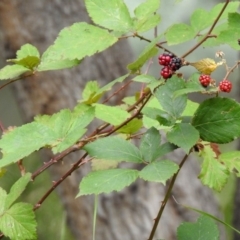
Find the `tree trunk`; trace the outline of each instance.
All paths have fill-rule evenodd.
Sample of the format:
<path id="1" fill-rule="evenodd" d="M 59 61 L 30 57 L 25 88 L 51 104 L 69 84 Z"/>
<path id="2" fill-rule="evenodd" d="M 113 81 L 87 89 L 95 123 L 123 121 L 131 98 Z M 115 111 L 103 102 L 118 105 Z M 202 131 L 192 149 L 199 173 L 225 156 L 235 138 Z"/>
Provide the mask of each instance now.
<path id="1" fill-rule="evenodd" d="M 25 121 L 31 121 L 36 114 L 51 114 L 63 108 L 72 107 L 76 104 L 81 94 L 81 90 L 88 80 L 97 79 L 102 85 L 126 73 L 126 66 L 132 59 L 131 49 L 126 41 L 121 41 L 106 51 L 91 58 L 86 58 L 80 65 L 74 69 L 41 73 L 30 79 L 24 79 L 11 85 Z M 16 0 L 0 0 L 0 21 L 4 43 L 3 53 L 5 58 L 14 58 L 16 50 L 26 43 L 34 44 L 42 53 L 52 43 L 61 29 L 75 22 L 90 21 L 87 15 L 82 1 L 38 0 L 30 0 L 20 1 Z M 140 180 L 123 191 L 100 196 L 99 201 L 96 240 L 122 240 L 147 239 L 164 196 L 166 188 L 158 184 L 150 183 Z M 170 198 L 157 231 L 155 239 L 162 238 L 170 240 L 176 238 L 176 228 L 183 221 L 196 220 L 196 215 L 180 206 L 177 202 L 197 208 L 219 216 L 218 205 L 211 192 L 207 187 L 203 187 L 197 177 L 199 173 L 199 165 L 196 159 L 190 157 L 178 177 L 172 194 L 175 198 Z M 89 196 L 75 199 L 78 189 L 79 182 L 88 170 L 88 167 L 83 167 L 67 178 L 65 182 L 57 189 L 66 210 L 69 227 L 76 239 L 92 239 L 93 198 Z M 52 180 L 57 180 L 70 168 L 77 156 L 73 155 L 71 159 L 64 159 L 64 163 L 56 164 L 51 167 Z M 177 151 L 169 157 L 179 163 L 183 156 L 182 152 Z"/>

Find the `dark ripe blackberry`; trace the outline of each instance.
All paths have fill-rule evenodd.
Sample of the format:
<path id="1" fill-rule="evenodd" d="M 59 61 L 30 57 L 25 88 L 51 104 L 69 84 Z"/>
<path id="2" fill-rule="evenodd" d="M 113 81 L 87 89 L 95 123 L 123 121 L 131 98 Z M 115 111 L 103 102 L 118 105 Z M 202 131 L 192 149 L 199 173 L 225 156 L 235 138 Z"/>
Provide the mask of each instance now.
<path id="1" fill-rule="evenodd" d="M 172 58 L 169 65 L 172 70 L 175 71 L 181 68 L 182 64 L 182 60 L 180 58 L 176 57 Z"/>
<path id="2" fill-rule="evenodd" d="M 173 54 L 169 53 L 165 53 L 161 54 L 158 58 L 159 60 L 159 64 L 163 66 L 167 66 L 169 65 L 171 61 L 174 56 Z"/>
<path id="3" fill-rule="evenodd" d="M 160 73 L 163 78 L 166 79 L 171 78 L 172 77 L 172 73 L 173 73 L 171 68 L 167 66 L 166 66 L 164 67 L 163 67 Z"/>

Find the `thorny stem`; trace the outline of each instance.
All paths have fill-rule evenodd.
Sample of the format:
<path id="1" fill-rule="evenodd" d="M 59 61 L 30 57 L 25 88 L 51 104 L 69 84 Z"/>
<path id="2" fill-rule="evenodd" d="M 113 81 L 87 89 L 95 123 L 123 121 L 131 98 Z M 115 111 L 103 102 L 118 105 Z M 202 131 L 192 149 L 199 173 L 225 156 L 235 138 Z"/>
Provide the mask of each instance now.
<path id="1" fill-rule="evenodd" d="M 152 229 L 149 237 L 148 240 L 153 240 L 154 235 L 156 231 L 158 225 L 164 210 L 167 202 L 170 197 L 172 189 L 174 185 L 176 179 L 182 167 L 186 161 L 189 155 L 187 153 L 183 158 L 180 164 L 179 163 L 179 168 L 177 172 L 174 174 L 173 178 L 172 178 L 170 183 L 166 194 L 159 210 L 158 214 L 156 218 Z"/>
<path id="2" fill-rule="evenodd" d="M 81 163 L 85 157 L 89 154 L 85 153 L 72 167 L 72 168 L 69 169 L 58 181 L 54 182 L 52 186 L 44 195 L 35 205 L 33 209 L 33 210 L 37 210 L 42 204 L 46 199 L 54 190 L 58 185 L 59 185 L 69 176 L 77 169 L 81 166 Z"/>

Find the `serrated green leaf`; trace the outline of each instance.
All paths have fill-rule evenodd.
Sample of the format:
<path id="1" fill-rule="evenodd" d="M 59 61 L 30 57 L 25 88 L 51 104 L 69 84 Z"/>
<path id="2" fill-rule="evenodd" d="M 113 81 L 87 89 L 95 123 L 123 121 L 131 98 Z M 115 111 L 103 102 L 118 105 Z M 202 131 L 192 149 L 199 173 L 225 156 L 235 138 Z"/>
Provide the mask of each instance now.
<path id="1" fill-rule="evenodd" d="M 228 169 L 231 172 L 235 172 L 232 170 L 236 169 L 238 171 L 235 171 L 236 174 L 239 178 L 240 174 L 240 151 L 230 151 L 232 152 L 227 152 L 220 155 L 219 157 L 219 161 L 224 163 L 224 164 Z"/>
<path id="2" fill-rule="evenodd" d="M 13 240 L 37 239 L 36 230 L 37 225 L 34 214 L 32 205 L 25 203 L 15 203 L 11 208 L 4 212 L 0 218 L 0 229 L 4 235 L 8 237 Z"/>
<path id="3" fill-rule="evenodd" d="M 98 103 L 94 104 L 95 108 L 95 115 L 97 118 L 102 120 L 115 126 L 120 124 L 125 121 L 125 120 L 131 116 L 128 112 L 124 110 L 117 107 L 105 106 L 107 105 L 101 104 L 96 104 Z"/>
<path id="4" fill-rule="evenodd" d="M 209 12 L 203 9 L 198 9 L 194 11 L 191 17 L 191 25 L 194 29 L 196 33 L 207 28 L 207 27 L 211 26 L 223 7 L 224 3 L 220 3 L 216 5 L 209 11 Z M 226 8 L 221 16 L 221 20 L 225 19 L 228 17 L 228 13 L 232 12 L 236 12 L 239 6 L 239 3 L 235 2 L 230 2 Z"/>
<path id="5" fill-rule="evenodd" d="M 161 37 L 163 36 L 161 35 L 160 35 L 156 37 L 150 44 L 146 46 L 142 53 L 141 53 L 136 61 L 128 65 L 127 68 L 133 72 L 134 72 L 140 69 L 145 63 L 148 60 L 152 57 L 156 55 L 158 53 L 158 49 L 157 49 L 156 45 Z"/>
<path id="6" fill-rule="evenodd" d="M 127 7 L 124 2 L 125 1 L 120 0 L 116 0 L 112 1 L 106 0 L 98 1 L 100 0 L 85 0 L 85 5 L 90 17 L 92 18 L 93 22 L 99 25 L 109 29 L 118 31 L 124 33 L 126 33 L 132 30 L 133 24 L 133 22 L 130 15 Z"/>
<path id="7" fill-rule="evenodd" d="M 229 28 L 238 29 L 239 29 L 240 15 L 239 13 L 235 12 L 233 13 L 229 13 L 228 16 L 228 24 Z"/>
<path id="8" fill-rule="evenodd" d="M 158 158 L 163 156 L 173 151 L 179 147 L 177 146 L 176 145 L 169 142 L 167 142 L 163 144 L 159 147 L 158 152 Z"/>
<path id="9" fill-rule="evenodd" d="M 17 54 L 17 59 L 19 60 L 29 56 L 34 56 L 38 58 L 40 58 L 40 54 L 37 48 L 34 46 L 30 44 L 25 44 L 20 48 L 21 49 L 17 51 L 16 56 Z"/>
<path id="10" fill-rule="evenodd" d="M 38 57 L 34 56 L 28 56 L 19 60 L 18 59 L 14 59 L 8 60 L 8 62 L 12 62 L 19 65 L 23 66 L 32 70 L 39 65 L 40 61 L 40 59 Z"/>
<path id="11" fill-rule="evenodd" d="M 0 141 L 0 147 L 2 150 L 3 157 L 0 161 L 0 167 L 3 167 L 15 162 L 27 156 L 33 152 L 50 143 L 55 139 L 54 133 L 45 126 L 41 124 L 35 122 L 31 122 L 33 123 L 26 124 L 11 131 L 3 135 Z"/>
<path id="12" fill-rule="evenodd" d="M 38 73 L 39 72 L 43 71 L 56 70 L 71 68 L 80 64 L 81 60 L 73 59 L 74 60 L 64 59 L 56 59 L 51 57 L 51 55 L 54 50 L 54 46 L 50 46 L 43 54 L 41 58 L 41 61 L 37 68 Z"/>
<path id="13" fill-rule="evenodd" d="M 8 195 L 6 199 L 5 208 L 6 209 L 8 209 L 17 199 L 22 193 L 25 189 L 27 185 L 30 181 L 31 179 L 31 175 L 30 173 L 26 173 L 26 174 L 16 181 L 12 186 Z"/>
<path id="14" fill-rule="evenodd" d="M 17 65 L 10 65 L 6 66 L 0 70 L 0 80 L 4 80 L 13 79 L 17 77 L 18 77 L 24 73 L 28 72 L 32 71 L 31 70 L 23 66 L 19 65 L 15 64 Z"/>
<path id="15" fill-rule="evenodd" d="M 45 61 L 53 62 L 56 61 L 60 62 L 63 60 L 81 60 L 87 56 L 91 56 L 97 52 L 100 52 L 113 45 L 118 39 L 107 31 L 98 27 L 82 22 L 80 23 L 75 23 L 69 27 L 64 28 L 59 34 L 53 45 L 49 48 L 48 52 L 45 58 Z"/>
<path id="16" fill-rule="evenodd" d="M 189 153 L 189 150 L 196 144 L 199 139 L 199 132 L 191 125 L 187 123 L 178 123 L 180 124 L 176 124 L 171 131 L 167 133 L 167 137 L 168 141 L 180 147 L 187 153 Z"/>
<path id="17" fill-rule="evenodd" d="M 177 24 L 175 24 L 169 28 L 167 30 L 165 35 L 168 43 L 168 45 L 176 45 L 193 39 L 195 35 L 196 34 L 194 30 L 191 26 L 181 23 Z"/>
<path id="18" fill-rule="evenodd" d="M 186 95 L 182 95 L 178 97 L 174 98 L 174 93 L 176 90 L 183 89 L 185 85 L 183 80 L 179 78 L 174 76 L 166 82 L 166 84 L 158 88 L 155 92 L 155 96 L 161 104 L 162 108 L 174 118 L 176 119 L 181 116 L 181 115 L 185 108 L 187 103 L 187 97 Z"/>
<path id="19" fill-rule="evenodd" d="M 97 81 L 88 81 L 83 90 L 82 95 L 83 100 L 85 100 L 85 101 L 90 99 L 99 89 L 99 86 Z"/>
<path id="20" fill-rule="evenodd" d="M 239 28 L 235 29 L 232 28 L 221 32 L 218 37 L 217 40 L 223 44 L 227 44 L 231 47 L 236 50 L 240 50 L 240 47 L 238 43 L 238 39 L 240 38 L 240 33 Z"/>
<path id="21" fill-rule="evenodd" d="M 142 157 L 140 152 L 137 147 L 128 141 L 116 136 L 112 137 L 108 137 L 100 139 L 97 140 L 84 146 L 84 148 L 88 153 L 89 155 L 98 159 L 102 159 L 116 161 L 120 162 L 123 161 L 128 162 L 141 163 L 142 161 Z"/>
<path id="22" fill-rule="evenodd" d="M 159 15 L 157 14 L 155 15 L 149 16 L 145 16 L 145 18 L 143 19 L 136 19 L 134 22 L 134 28 L 136 32 L 140 33 L 145 32 L 149 30 L 154 28 L 155 27 L 160 23 L 161 19 Z"/>
<path id="23" fill-rule="evenodd" d="M 240 234 L 240 231 L 236 229 L 229 224 L 216 217 L 215 216 L 208 213 L 192 207 L 184 205 L 181 205 L 186 208 L 194 211 L 201 214 L 214 220 L 220 223 L 233 230 L 239 234 Z"/>
<path id="24" fill-rule="evenodd" d="M 185 109 L 182 114 L 182 116 L 193 116 L 199 106 L 199 104 L 190 100 L 187 100 L 187 105 Z"/>
<path id="25" fill-rule="evenodd" d="M 0 148 L 2 149 L 3 157 L 0 162 L 0 167 L 3 167 L 12 163 L 16 162 L 21 159 L 27 156 L 33 152 L 45 146 L 51 146 L 54 153 L 60 152 L 64 150 L 74 144 L 86 131 L 85 127 L 93 120 L 94 116 L 94 108 L 87 106 L 84 108 L 78 107 L 72 112 L 66 109 L 61 111 L 58 113 L 51 116 L 44 115 L 35 118 L 35 122 L 30 123 L 14 129 L 11 131 L 3 135 L 2 139 L 0 141 Z"/>
<path id="26" fill-rule="evenodd" d="M 151 163 L 142 169 L 139 174 L 139 177 L 147 181 L 158 182 L 160 182 L 165 185 L 166 181 L 172 177 L 178 170 L 178 165 L 168 160 L 162 160 L 160 161 L 156 161 Z"/>
<path id="27" fill-rule="evenodd" d="M 210 144 L 205 144 L 203 148 L 202 150 L 201 148 L 201 155 L 203 159 L 203 162 L 201 167 L 201 171 L 199 177 L 203 184 L 208 186 L 213 189 L 220 192 L 225 185 L 226 184 L 230 174 L 228 169 L 219 160 L 217 154 L 213 149 Z"/>
<path id="28" fill-rule="evenodd" d="M 134 11 L 135 15 L 134 28 L 136 32 L 144 32 L 153 28 L 159 24 L 160 20 L 161 20 L 159 15 L 155 14 L 158 9 L 160 5 L 160 1 L 158 0 L 147 0 L 139 5 Z"/>
<path id="29" fill-rule="evenodd" d="M 150 128 L 144 135 L 141 140 L 140 147 L 141 148 L 139 148 L 142 154 L 143 158 L 146 162 L 151 162 L 155 160 L 158 156 L 158 150 L 160 146 L 161 140 L 160 134 L 158 130 L 154 128 Z"/>
<path id="30" fill-rule="evenodd" d="M 180 225 L 177 230 L 177 239 L 180 240 L 201 240 L 205 239 L 218 240 L 219 238 L 219 231 L 217 226 L 212 219 L 206 216 L 200 216 L 197 221 L 196 223 L 191 223 L 185 222 Z"/>
<path id="31" fill-rule="evenodd" d="M 133 78 L 132 80 L 137 82 L 148 83 L 154 82 L 158 81 L 159 82 L 156 78 L 150 75 L 142 74 L 143 75 L 139 75 Z"/>
<path id="32" fill-rule="evenodd" d="M 146 0 L 146 1 L 140 4 L 140 5 L 135 8 L 134 12 L 135 16 L 139 19 L 144 19 L 144 18 L 153 14 L 159 9 L 160 5 L 160 1 L 158 0 Z"/>
<path id="33" fill-rule="evenodd" d="M 94 159 L 91 161 L 91 165 L 92 171 L 106 170 L 108 169 L 117 168 L 117 167 L 119 163 L 114 161 L 104 160 L 98 159 Z"/>
<path id="34" fill-rule="evenodd" d="M 181 89 L 178 90 L 174 92 L 174 96 L 175 98 L 182 95 L 195 92 L 200 92 L 205 91 L 205 87 L 204 89 L 201 84 L 199 82 L 199 78 L 200 74 L 198 73 L 194 73 L 191 77 L 185 84 L 185 88 Z"/>
<path id="35" fill-rule="evenodd" d="M 80 108 L 75 108 L 73 112 L 67 109 L 62 110 L 58 113 L 51 116 L 44 115 L 35 119 L 38 122 L 48 126 L 49 130 L 50 131 L 54 132 L 55 138 L 50 144 L 54 153 L 63 151 L 72 145 L 79 140 L 86 131 L 85 127 L 94 119 L 94 107 L 87 107 L 83 110 Z"/>
<path id="36" fill-rule="evenodd" d="M 223 98 L 217 97 L 219 98 L 214 98 L 208 99 L 201 103 L 194 116 L 192 121 L 192 125 L 199 131 L 201 139 L 209 142 L 222 143 L 227 143 L 232 141 L 240 136 L 240 105 L 235 101 L 231 99 L 227 98 Z"/>
<path id="37" fill-rule="evenodd" d="M 84 177 L 79 186 L 80 190 L 79 194 L 77 196 L 92 194 L 109 193 L 113 191 L 119 191 L 128 186 L 136 180 L 138 176 L 138 172 L 137 170 L 127 169 L 112 169 L 108 170 L 105 170 L 93 172 L 89 173 L 86 177 Z"/>
<path id="38" fill-rule="evenodd" d="M 147 129 L 151 129 L 149 128 L 153 127 L 157 129 L 160 129 L 161 127 L 159 122 L 158 121 L 148 117 L 145 115 L 144 114 L 142 120 L 143 122 L 143 126 Z"/>
<path id="39" fill-rule="evenodd" d="M 2 215 L 5 209 L 5 205 L 7 196 L 7 193 L 4 189 L 0 188 L 0 217 Z"/>
<path id="40" fill-rule="evenodd" d="M 144 108 L 142 112 L 147 116 L 153 119 L 158 121 L 161 125 L 167 126 L 171 126 L 175 123 L 176 119 L 174 118 L 168 113 L 160 109 L 147 107 L 145 108 Z"/>
<path id="41" fill-rule="evenodd" d="M 138 119 L 134 119 L 132 120 L 125 125 L 116 131 L 119 133 L 128 134 L 133 134 L 140 130 L 142 128 L 143 124 L 142 125 L 142 120 Z"/>

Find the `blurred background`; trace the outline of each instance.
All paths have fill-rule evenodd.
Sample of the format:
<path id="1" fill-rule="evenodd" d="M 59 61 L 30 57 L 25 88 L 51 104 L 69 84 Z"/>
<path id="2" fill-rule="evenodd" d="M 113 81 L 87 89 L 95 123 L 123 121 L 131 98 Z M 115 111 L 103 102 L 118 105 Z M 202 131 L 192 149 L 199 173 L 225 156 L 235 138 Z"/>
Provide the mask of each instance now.
<path id="1" fill-rule="evenodd" d="M 85 59 L 81 65 L 73 69 L 49 72 L 39 74 L 35 77 L 14 83 L 2 89 L 0 96 L 0 120 L 5 128 L 12 126 L 19 126 L 26 122 L 32 121 L 34 114 L 51 114 L 65 107 L 73 107 L 81 96 L 81 89 L 88 80 L 98 80 L 102 85 L 126 73 L 126 66 L 143 50 L 147 43 L 134 38 L 121 43 L 105 52 L 94 57 Z M 0 68 L 6 65 L 6 59 L 15 58 L 16 51 L 25 43 L 30 43 L 37 47 L 41 53 L 53 42 L 61 29 L 75 22 L 84 21 L 90 22 L 85 10 L 83 1 L 66 1 L 60 0 L 46 1 L 28 0 L 24 1 L 14 0 L 0 0 Z M 139 181 L 133 187 L 118 194 L 103 195 L 99 200 L 99 207 L 97 227 L 97 240 L 138 239 L 145 239 L 148 235 L 152 225 L 152 220 L 156 215 L 161 197 L 164 193 L 164 189 L 160 190 L 158 185 L 144 183 Z M 59 239 L 63 240 L 82 239 L 91 239 L 93 202 L 92 197 L 75 200 L 80 179 L 88 170 L 88 166 L 86 169 L 80 170 L 68 179 L 65 184 L 52 194 L 36 212 L 36 216 L 38 224 L 38 239 Z M 192 204 L 199 209 L 206 208 L 224 218 L 229 223 L 240 229 L 240 215 L 238 211 L 240 204 L 239 182 L 232 176 L 221 194 L 213 193 L 198 183 L 191 182 L 193 186 L 187 186 L 189 191 L 182 192 L 185 205 Z M 223 1 L 213 0 L 209 1 L 185 0 L 180 1 L 170 0 L 161 2 L 160 14 L 162 19 L 157 32 L 161 33 L 174 23 L 189 23 L 192 12 L 198 8 L 210 9 L 218 3 Z M 73 155 L 69 161 L 52 166 L 53 170 L 44 172 L 30 185 L 21 200 L 35 204 L 49 188 L 52 180 L 58 179 L 71 165 L 79 156 Z M 166 215 L 159 227 L 164 226 L 164 231 L 158 230 L 158 236 L 169 240 L 176 239 L 174 233 L 179 222 L 196 219 L 196 215 L 186 214 L 184 209 L 180 209 L 171 202 Z M 214 48 L 206 48 L 200 47 L 187 57 L 187 61 L 195 61 L 205 57 L 214 58 L 217 51 L 223 51 L 229 67 L 233 65 L 239 58 L 239 53 L 226 45 L 222 45 Z M 0 186 L 8 191 L 11 186 L 20 176 L 17 166 L 7 167 L 7 172 L 0 180 Z M 27 171 L 33 172 L 42 165 L 49 153 L 42 153 L 42 155 L 34 154 L 23 161 Z M 234 84 L 232 96 L 239 101 L 239 70 L 237 69 L 230 77 Z M 176 46 L 169 47 L 179 57 L 196 42 L 192 41 Z M 211 75 L 218 83 L 225 76 L 225 67 L 220 67 Z M 125 0 L 131 13 L 144 0 Z M 149 73 L 159 78 L 160 68 L 156 57 Z M 184 180 L 184 173 L 179 179 L 179 183 L 173 196 L 178 196 L 180 187 L 184 188 L 189 180 Z M 227 237 L 222 230 L 222 239 L 236 240 L 240 238 L 227 228 Z M 193 67 L 181 68 L 181 71 L 186 78 L 196 71 Z M 237 141 L 231 144 L 221 146 L 222 150 L 238 149 L 240 145 Z M 193 178 L 197 178 L 198 164 L 195 160 L 186 169 L 197 168 Z M 198 95 L 191 95 L 192 100 L 203 101 L 202 97 Z M 150 39 L 154 36 L 152 31 L 143 34 Z M 200 190 L 202 199 L 197 196 Z M 185 202 L 191 197 L 192 202 Z M 121 214 L 117 210 L 120 205 Z M 181 152 L 174 157 L 181 156 Z M 133 229 L 129 229 L 128 222 Z M 5 84 L 6 80 L 0 83 Z M 183 199 L 180 195 L 178 199 Z"/>

